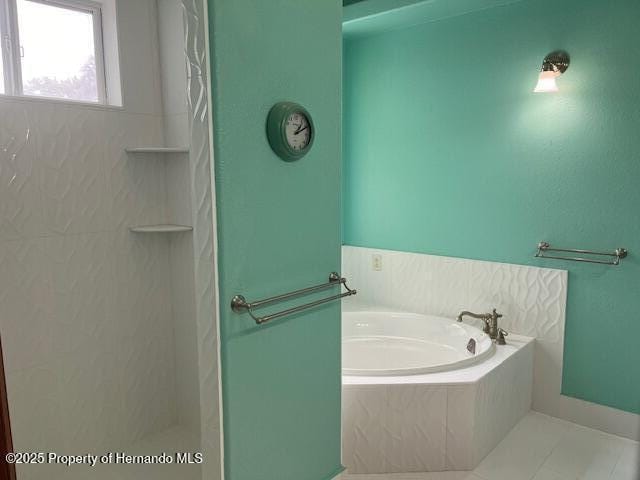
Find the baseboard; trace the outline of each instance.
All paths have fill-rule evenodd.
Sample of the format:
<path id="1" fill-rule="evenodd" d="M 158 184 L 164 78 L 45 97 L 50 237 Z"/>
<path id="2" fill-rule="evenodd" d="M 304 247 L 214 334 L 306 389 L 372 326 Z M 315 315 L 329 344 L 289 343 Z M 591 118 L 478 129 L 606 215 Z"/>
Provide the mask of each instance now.
<path id="1" fill-rule="evenodd" d="M 548 405 L 542 408 L 534 406 L 534 410 L 587 427 L 640 442 L 640 415 L 570 397 L 560 395 L 553 401 L 553 405 Z"/>

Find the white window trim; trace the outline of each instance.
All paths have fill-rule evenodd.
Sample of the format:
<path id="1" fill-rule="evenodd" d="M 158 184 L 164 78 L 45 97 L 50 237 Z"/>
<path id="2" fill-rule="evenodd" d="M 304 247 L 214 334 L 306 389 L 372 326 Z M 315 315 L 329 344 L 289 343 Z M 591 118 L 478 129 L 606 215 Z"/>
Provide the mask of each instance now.
<path id="1" fill-rule="evenodd" d="M 74 99 L 56 98 L 41 96 L 25 95 L 23 91 L 21 64 L 21 50 L 19 38 L 19 32 L 16 0 L 0 0 L 0 36 L 2 41 L 3 65 L 5 88 L 5 95 L 32 98 L 39 98 L 66 101 L 75 101 Z M 109 101 L 107 87 L 103 30 L 102 4 L 89 0 L 28 0 L 32 2 L 92 14 L 93 28 L 98 102 L 82 102 L 85 103 L 107 105 Z"/>

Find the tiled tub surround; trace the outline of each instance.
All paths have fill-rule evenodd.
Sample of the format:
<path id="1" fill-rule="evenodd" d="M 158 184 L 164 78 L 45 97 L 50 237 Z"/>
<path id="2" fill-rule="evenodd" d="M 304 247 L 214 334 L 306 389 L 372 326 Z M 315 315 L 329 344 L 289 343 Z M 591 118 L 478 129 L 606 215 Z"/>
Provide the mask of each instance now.
<path id="1" fill-rule="evenodd" d="M 393 309 L 436 315 L 454 319 L 462 309 L 483 312 L 496 308 L 504 315 L 499 325 L 509 332 L 534 337 L 535 343 L 533 397 L 533 410 L 636 440 L 640 434 L 640 420 L 636 415 L 561 395 L 562 367 L 567 289 L 567 271 L 560 270 L 367 248 L 344 246 L 342 272 L 358 289 L 358 302 L 367 305 L 384 306 Z M 379 272 L 373 269 L 373 255 L 379 256 L 382 268 Z"/>
<path id="2" fill-rule="evenodd" d="M 498 347 L 493 356 L 481 363 L 463 369 L 420 375 L 377 377 L 343 376 L 343 464 L 350 473 L 383 473 L 426 472 L 473 469 L 490 452 L 530 409 L 533 365 L 533 339 L 511 335 L 508 345 Z"/>

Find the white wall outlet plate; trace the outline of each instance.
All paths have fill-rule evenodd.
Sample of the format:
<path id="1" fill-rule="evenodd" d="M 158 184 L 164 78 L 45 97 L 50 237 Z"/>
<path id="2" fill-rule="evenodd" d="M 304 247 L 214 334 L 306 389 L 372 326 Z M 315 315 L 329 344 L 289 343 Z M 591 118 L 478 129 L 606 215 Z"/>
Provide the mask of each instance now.
<path id="1" fill-rule="evenodd" d="M 373 254 L 372 257 L 372 269 L 375 271 L 382 271 L 382 255 L 378 254 Z"/>

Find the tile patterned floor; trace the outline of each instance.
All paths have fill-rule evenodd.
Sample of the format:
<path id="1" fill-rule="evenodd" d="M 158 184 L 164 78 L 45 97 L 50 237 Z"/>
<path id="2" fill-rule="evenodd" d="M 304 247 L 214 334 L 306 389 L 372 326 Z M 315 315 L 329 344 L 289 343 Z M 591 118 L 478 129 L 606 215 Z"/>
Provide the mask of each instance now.
<path id="1" fill-rule="evenodd" d="M 607 434 L 534 412 L 530 412 L 512 430 L 505 438 L 481 463 L 473 472 L 446 472 L 418 474 L 342 475 L 339 480 L 640 480 L 640 445 L 636 442 Z"/>

